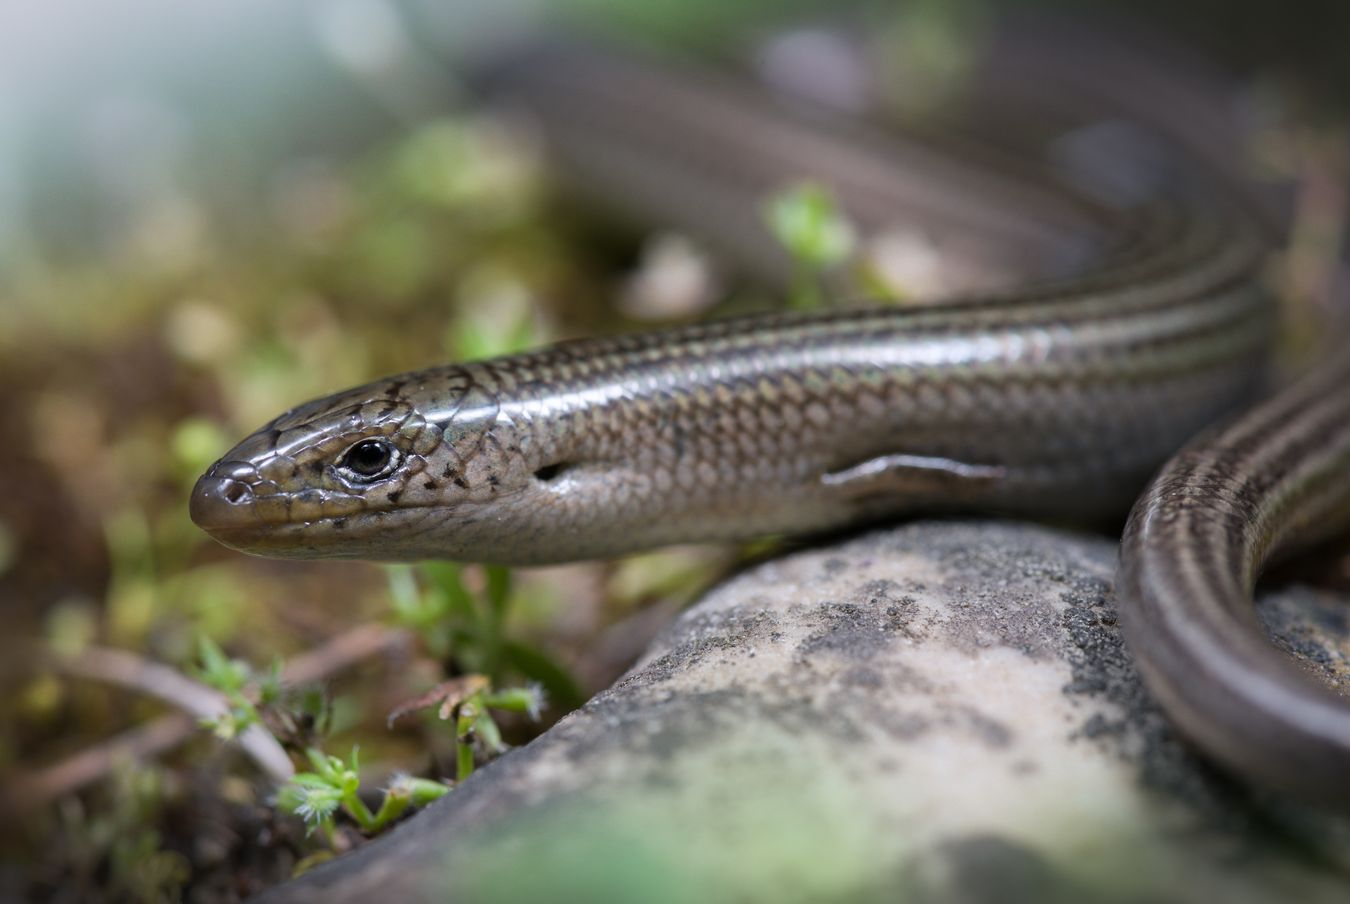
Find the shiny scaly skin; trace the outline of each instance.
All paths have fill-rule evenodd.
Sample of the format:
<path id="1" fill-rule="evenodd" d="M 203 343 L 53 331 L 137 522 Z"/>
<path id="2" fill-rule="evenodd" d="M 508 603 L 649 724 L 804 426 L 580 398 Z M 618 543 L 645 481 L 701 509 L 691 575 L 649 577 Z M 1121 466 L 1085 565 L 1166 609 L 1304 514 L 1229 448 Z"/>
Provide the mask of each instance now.
<path id="1" fill-rule="evenodd" d="M 1350 356 L 1344 352 L 1217 434 L 1190 445 L 1168 463 L 1134 508 L 1122 542 L 1117 589 L 1122 626 L 1149 687 L 1184 733 L 1220 762 L 1257 782 L 1299 794 L 1310 800 L 1350 807 L 1350 702 L 1311 676 L 1271 644 L 1254 611 L 1251 593 L 1260 570 L 1272 555 L 1332 536 L 1350 526 Z"/>
<path id="2" fill-rule="evenodd" d="M 892 308 L 726 320 L 672 331 L 565 343 L 534 353 L 401 375 L 301 406 L 266 426 L 215 465 L 194 494 L 194 516 L 225 544 L 267 555 L 393 559 L 444 558 L 535 564 L 617 555 L 664 544 L 823 530 L 908 512 L 978 509 L 1077 516 L 1122 510 L 1158 462 L 1200 427 L 1249 400 L 1271 330 L 1269 304 L 1253 278 L 1260 245 L 1222 225 L 1187 222 L 1184 232 L 1161 227 L 1150 255 L 1091 287 L 909 311 Z M 398 443 L 404 465 L 391 477 L 366 488 L 354 486 L 335 467 L 344 451 L 375 435 Z M 211 506 L 232 491 L 234 504 Z"/>
<path id="3" fill-rule="evenodd" d="M 1167 192 L 1120 209 L 1054 189 L 935 164 L 931 152 L 810 115 L 787 114 L 737 86 L 594 54 L 545 60 L 498 75 L 498 94 L 534 113 L 578 183 L 619 211 L 696 231 L 766 278 L 782 272 L 782 256 L 754 233 L 755 206 L 768 187 L 807 175 L 828 183 L 868 230 L 896 210 L 972 261 L 998 260 L 1004 271 L 1059 269 L 1082 249 L 1046 236 L 1086 233 L 1100 252 L 1094 269 L 1029 291 L 989 293 L 935 308 L 883 308 L 730 320 L 659 333 L 566 343 L 529 354 L 405 374 L 321 399 L 287 412 L 232 450 L 201 479 L 192 497 L 193 518 L 225 544 L 261 555 L 385 559 L 447 558 L 529 564 L 616 555 L 669 543 L 817 531 L 913 512 L 972 510 L 1075 516 L 1123 511 L 1153 469 L 1203 426 L 1248 405 L 1259 383 L 1273 330 L 1271 306 L 1259 282 L 1267 244 L 1246 215 L 1210 191 Z M 1251 613 L 1250 586 L 1264 554 L 1289 535 L 1280 523 L 1350 496 L 1342 481 L 1322 503 L 1300 462 L 1324 447 L 1303 416 L 1261 420 L 1252 430 L 1282 454 L 1229 457 L 1202 444 L 1185 453 L 1200 470 L 1174 467 L 1135 513 L 1122 564 L 1122 608 L 1147 678 L 1188 735 L 1246 776 L 1297 790 L 1346 793 L 1345 708 L 1264 647 Z M 391 475 L 366 486 L 343 475 L 344 454 L 368 437 L 382 437 L 399 448 L 400 464 Z M 1244 683 L 1278 678 L 1287 693 L 1279 700 L 1244 693 Z M 1169 515 L 1179 498 L 1205 499 L 1213 518 L 1197 514 Z M 1327 711 L 1341 734 L 1331 746 L 1312 742 Z M 1223 480 L 1248 481 L 1243 499 L 1214 484 L 1216 468 Z M 1324 395 L 1345 409 L 1346 392 L 1332 380 Z M 1286 471 L 1254 472 L 1268 458 Z M 1184 490 L 1198 472 L 1210 483 Z"/>

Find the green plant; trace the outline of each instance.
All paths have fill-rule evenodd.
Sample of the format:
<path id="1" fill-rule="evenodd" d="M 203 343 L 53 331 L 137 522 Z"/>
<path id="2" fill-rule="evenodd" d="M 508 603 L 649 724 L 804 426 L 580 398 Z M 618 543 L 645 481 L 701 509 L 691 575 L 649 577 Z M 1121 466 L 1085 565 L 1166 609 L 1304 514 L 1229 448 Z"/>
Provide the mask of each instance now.
<path id="1" fill-rule="evenodd" d="M 451 666 L 451 673 L 484 675 L 498 687 L 514 676 L 538 683 L 553 701 L 565 709 L 573 709 L 586 699 L 572 676 L 546 652 L 506 635 L 506 623 L 514 595 L 512 572 L 503 566 L 483 566 L 473 576 L 479 578 L 471 590 L 467 567 L 448 562 L 429 562 L 414 566 L 390 566 L 386 569 L 390 598 L 396 622 L 419 633 L 432 655 Z"/>
<path id="2" fill-rule="evenodd" d="M 500 731 L 491 715 L 492 709 L 528 714 L 532 720 L 538 720 L 545 698 L 538 687 L 512 688 L 496 692 L 484 687 L 471 694 L 457 706 L 456 721 L 457 780 L 465 780 L 473 771 L 475 762 L 474 751 L 474 739 L 478 740 L 489 755 L 495 755 L 505 751 Z"/>
<path id="3" fill-rule="evenodd" d="M 410 806 L 420 807 L 440 798 L 451 790 L 448 784 L 398 773 L 384 790 L 380 806 L 373 813 L 360 796 L 359 757 L 358 748 L 354 746 L 348 760 L 325 754 L 317 748 L 307 748 L 305 754 L 314 770 L 298 773 L 278 791 L 277 803 L 282 809 L 300 816 L 310 831 L 320 829 L 331 842 L 335 829 L 334 818 L 339 809 L 350 817 L 365 835 L 377 834 L 402 815 Z"/>
<path id="4" fill-rule="evenodd" d="M 262 724 L 259 706 L 271 706 L 279 700 L 281 689 L 281 661 L 275 659 L 268 672 L 260 676 L 243 660 L 229 658 L 214 641 L 204 635 L 199 638 L 200 665 L 197 673 L 201 681 L 225 694 L 229 708 L 222 715 L 201 719 L 202 724 L 222 740 L 232 740 L 252 726 Z"/>
<path id="5" fill-rule="evenodd" d="M 788 299 L 792 307 L 804 310 L 816 309 L 824 304 L 824 295 L 821 284 L 825 273 L 847 261 L 854 251 L 857 236 L 854 227 L 839 208 L 833 194 L 822 185 L 812 182 L 802 182 L 787 187 L 771 196 L 764 207 L 765 221 L 772 233 L 793 258 L 794 268 L 793 287 Z"/>
<path id="6" fill-rule="evenodd" d="M 335 817 L 339 810 L 347 814 L 364 834 L 377 834 L 411 807 L 422 806 L 450 791 L 449 784 L 399 773 L 384 790 L 380 805 L 373 812 L 360 797 L 359 754 L 355 745 L 346 761 L 325 753 L 319 746 L 305 745 L 303 753 L 313 769 L 293 775 L 278 792 L 277 806 L 304 819 L 310 832 L 319 827 L 331 845 L 334 841 Z M 295 694 L 288 707 L 282 705 L 282 664 L 277 660 L 266 673 L 259 675 L 244 661 L 230 658 L 208 637 L 199 640 L 201 663 L 197 671 L 200 680 L 224 694 L 229 708 L 221 715 L 201 720 L 221 740 L 234 740 L 254 726 L 271 733 L 273 725 L 286 726 L 285 736 L 273 739 L 294 753 L 298 748 L 296 725 L 323 724 L 313 694 Z M 544 704 L 544 693 L 538 685 L 494 690 L 491 679 L 479 673 L 448 680 L 389 714 L 390 723 L 404 714 L 438 706 L 441 720 L 454 720 L 456 743 L 456 778 L 462 781 L 472 773 L 479 749 L 488 758 L 507 749 L 491 710 L 524 713 L 536 721 Z M 503 585 L 504 571 L 487 583 L 489 596 L 504 601 L 510 590 Z"/>
<path id="7" fill-rule="evenodd" d="M 364 834 L 376 834 L 412 806 L 421 806 L 443 795 L 450 787 L 439 782 L 400 774 L 386 788 L 380 806 L 373 814 L 360 798 L 359 761 L 355 745 L 347 762 L 326 754 L 316 746 L 306 746 L 304 752 L 314 771 L 296 773 L 280 788 L 277 801 L 280 808 L 303 817 L 310 831 L 320 826 L 331 846 L 334 840 L 334 816 L 339 807 L 350 816 Z M 198 669 L 199 679 L 224 694 L 229 708 L 221 715 L 201 720 L 221 740 L 235 740 L 252 726 L 271 733 L 268 722 L 286 727 L 285 737 L 274 737 L 283 746 L 295 750 L 298 725 L 322 726 L 324 703 L 309 692 L 295 695 L 289 707 L 282 705 L 281 662 L 276 660 L 267 672 L 259 675 L 245 661 L 229 658 L 216 643 L 205 637 L 199 639 L 201 663 Z"/>
<path id="8" fill-rule="evenodd" d="M 304 751 L 314 770 L 296 774 L 278 793 L 278 806 L 303 818 L 310 832 L 319 828 L 331 841 L 335 828 L 334 818 L 339 810 L 347 814 L 366 835 L 377 834 L 411 807 L 422 807 L 452 790 L 448 784 L 402 774 L 396 775 L 384 791 L 379 807 L 373 812 L 362 799 L 358 748 L 354 747 L 347 761 L 324 753 L 313 746 Z M 439 703 L 441 719 L 455 718 L 457 781 L 469 778 L 475 767 L 475 746 L 480 746 L 491 756 L 507 749 L 490 710 L 526 713 L 536 720 L 543 703 L 543 695 L 536 687 L 514 688 L 494 692 L 484 676 L 467 676 L 444 683 L 391 715 L 391 721 L 405 712 L 424 709 Z"/>

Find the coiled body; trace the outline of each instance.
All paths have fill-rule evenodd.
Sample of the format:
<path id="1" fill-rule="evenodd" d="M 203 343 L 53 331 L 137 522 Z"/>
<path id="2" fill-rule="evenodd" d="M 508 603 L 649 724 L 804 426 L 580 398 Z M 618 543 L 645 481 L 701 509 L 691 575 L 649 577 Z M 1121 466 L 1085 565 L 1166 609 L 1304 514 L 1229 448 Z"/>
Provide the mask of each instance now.
<path id="1" fill-rule="evenodd" d="M 1269 243 L 1251 217 L 1203 177 L 1163 178 L 1141 195 L 1114 201 L 1075 192 L 1053 181 L 956 165 L 931 151 L 818 112 L 784 105 L 716 77 L 599 55 L 548 51 L 502 68 L 490 80 L 497 99 L 533 114 L 582 191 L 631 216 L 683 226 L 726 248 L 752 271 L 782 273 L 782 257 L 756 228 L 758 202 L 772 186 L 807 176 L 830 185 L 866 230 L 896 222 L 925 230 L 941 246 L 1009 273 L 1055 273 L 1030 289 L 985 291 L 938 306 L 744 318 L 636 336 L 578 341 L 514 357 L 405 374 L 301 405 L 243 441 L 202 478 L 192 496 L 193 517 L 223 543 L 265 555 L 399 559 L 438 557 L 526 564 L 615 555 L 668 543 L 823 530 L 909 512 L 975 510 L 1061 516 L 1123 512 L 1154 468 L 1202 427 L 1249 404 L 1260 384 L 1273 333 L 1272 307 L 1260 280 Z M 1126 547 L 1125 589 L 1135 647 L 1159 649 L 1145 669 L 1188 733 L 1210 748 L 1240 738 L 1250 752 L 1224 760 L 1257 778 L 1289 776 L 1284 747 L 1262 743 L 1266 703 L 1207 705 L 1170 689 L 1201 668 L 1220 678 L 1195 686 L 1222 689 L 1242 680 L 1230 665 L 1270 665 L 1218 642 L 1250 601 L 1251 580 L 1281 521 L 1238 508 L 1201 532 L 1159 533 L 1174 490 L 1151 495 Z M 1205 581 L 1223 577 L 1198 628 L 1154 617 Z M 1254 493 L 1299 500 L 1281 512 L 1309 512 L 1322 505 L 1297 467 L 1288 481 L 1256 482 Z M 1281 425 L 1264 432 L 1292 444 L 1295 463 L 1318 442 Z M 1267 458 L 1230 461 L 1242 478 Z M 1169 555 L 1195 564 L 1178 571 Z"/>
<path id="2" fill-rule="evenodd" d="M 1273 556 L 1331 536 L 1350 527 L 1350 356 L 1341 355 L 1216 435 L 1193 444 L 1169 462 L 1134 509 L 1122 544 L 1117 589 L 1123 626 L 1147 682 L 1181 729 L 1214 757 L 1241 774 L 1319 802 L 1350 805 L 1350 701 L 1321 684 L 1270 643 L 1252 607 L 1252 590 L 1262 567 Z"/>

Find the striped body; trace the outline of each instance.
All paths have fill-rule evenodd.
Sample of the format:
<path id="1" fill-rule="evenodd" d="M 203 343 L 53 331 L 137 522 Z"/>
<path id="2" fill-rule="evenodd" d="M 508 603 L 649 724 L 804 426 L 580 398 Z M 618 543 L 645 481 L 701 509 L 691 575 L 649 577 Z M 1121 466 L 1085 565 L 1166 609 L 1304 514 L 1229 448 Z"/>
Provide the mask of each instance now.
<path id="1" fill-rule="evenodd" d="M 1149 685 L 1184 732 L 1236 772 L 1318 802 L 1350 806 L 1350 702 L 1302 670 L 1271 644 L 1252 607 L 1252 592 L 1259 572 L 1270 557 L 1332 536 L 1350 526 L 1350 356 L 1344 353 L 1216 435 L 1186 448 L 1166 466 L 1134 509 L 1122 545 L 1117 585 L 1123 628 Z"/>
<path id="2" fill-rule="evenodd" d="M 302 407 L 265 428 L 212 472 L 251 485 L 237 534 L 220 533 L 226 543 L 269 553 L 390 558 L 442 557 L 533 564 L 617 555 L 662 544 L 824 530 L 900 513 L 975 509 L 1076 516 L 1120 512 L 1162 459 L 1199 428 L 1249 400 L 1271 336 L 1270 305 L 1254 279 L 1260 246 L 1252 238 L 1189 223 L 1190 233 L 1161 240 L 1112 278 L 1020 296 L 910 310 L 892 308 L 736 319 L 656 333 L 564 343 L 538 352 L 397 376 Z M 330 455 L 398 422 L 397 435 L 417 433 L 403 453 L 408 467 L 362 494 L 350 493 L 339 475 L 321 471 L 319 492 L 278 505 L 306 444 L 321 443 L 315 454 Z M 338 528 L 321 517 L 340 493 Z M 258 504 L 274 497 L 270 516 Z"/>
<path id="3" fill-rule="evenodd" d="M 785 261 L 756 223 L 758 202 L 773 185 L 808 176 L 830 185 L 867 231 L 900 221 L 984 274 L 948 305 L 744 318 L 649 334 L 571 342 L 523 355 L 404 374 L 301 405 L 242 442 L 203 476 L 192 496 L 193 519 L 226 544 L 260 555 L 388 559 L 447 558 L 530 564 L 615 555 L 669 543 L 817 531 L 918 511 L 978 510 L 1064 516 L 1122 513 L 1155 468 L 1205 425 L 1247 406 L 1259 387 L 1273 332 L 1272 307 L 1260 283 L 1268 242 L 1249 216 L 1195 172 L 1162 176 L 1144 196 L 1112 203 L 1066 189 L 1035 164 L 1001 174 L 950 161 L 923 144 L 778 102 L 705 73 L 661 69 L 602 54 L 550 51 L 507 66 L 488 80 L 498 101 L 533 114 L 579 191 L 627 216 L 686 227 L 767 279 L 782 279 Z M 1350 799 L 1350 718 L 1343 703 L 1296 674 L 1261 639 L 1250 609 L 1250 587 L 1266 553 L 1324 514 L 1350 508 L 1345 463 L 1350 412 L 1344 364 L 1311 391 L 1275 400 L 1225 434 L 1229 446 L 1192 446 L 1139 506 L 1123 552 L 1122 609 L 1146 675 L 1185 733 L 1247 776 L 1304 792 L 1329 783 Z M 1050 277 L 1027 291 L 988 288 L 987 273 Z M 1253 688 L 1275 681 L 1284 696 L 1245 692 Z M 1335 738 L 1317 740 L 1325 714 Z M 1337 416 L 1336 445 L 1321 445 Z"/>

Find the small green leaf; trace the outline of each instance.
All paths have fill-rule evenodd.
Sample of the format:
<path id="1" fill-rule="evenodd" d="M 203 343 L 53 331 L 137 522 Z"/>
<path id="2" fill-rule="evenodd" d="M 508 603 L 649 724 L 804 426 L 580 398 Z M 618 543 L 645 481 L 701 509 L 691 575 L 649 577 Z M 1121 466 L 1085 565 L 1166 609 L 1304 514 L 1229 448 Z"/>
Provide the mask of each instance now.
<path id="1" fill-rule="evenodd" d="M 765 210 L 767 224 L 777 239 L 798 262 L 814 270 L 826 269 L 842 263 L 852 253 L 855 243 L 855 232 L 852 225 L 839 210 L 831 191 L 816 183 L 804 182 L 786 188 L 770 198 Z"/>
<path id="2" fill-rule="evenodd" d="M 386 790 L 378 810 L 372 817 L 369 831 L 378 832 L 405 812 L 411 803 L 411 794 L 409 789 L 403 785 L 397 780 Z"/>
<path id="3" fill-rule="evenodd" d="M 456 719 L 457 780 L 462 781 L 468 778 L 473 772 L 475 761 L 472 738 L 479 708 L 474 704 L 478 695 L 475 695 L 460 705 Z"/>
<path id="4" fill-rule="evenodd" d="M 250 678 L 250 671 L 246 663 L 228 658 L 217 644 L 206 635 L 200 635 L 198 639 L 199 656 L 201 663 L 199 675 L 203 682 L 226 693 L 239 692 Z"/>
<path id="5" fill-rule="evenodd" d="M 336 790 L 320 780 L 314 781 L 320 777 L 311 774 L 302 773 L 292 778 L 278 793 L 278 806 L 301 817 L 307 825 L 310 831 L 331 819 L 341 802 L 342 795 Z"/>
<path id="6" fill-rule="evenodd" d="M 479 694 L 473 694 L 459 705 L 456 717 L 456 737 L 461 740 L 468 740 L 473 732 L 474 722 L 480 710 L 479 702 L 481 698 Z"/>
<path id="7" fill-rule="evenodd" d="M 575 709 L 585 702 L 586 696 L 568 671 L 543 651 L 522 643 L 508 640 L 503 643 L 502 653 L 505 665 L 515 670 L 526 678 L 541 685 L 549 698 L 565 711 Z"/>
<path id="8" fill-rule="evenodd" d="M 487 710 L 483 709 L 478 714 L 473 723 L 473 732 L 481 741 L 486 750 L 493 754 L 498 754 L 505 751 L 506 747 L 502 739 L 500 731 L 495 721 Z"/>
<path id="9" fill-rule="evenodd" d="M 230 708 L 219 716 L 202 718 L 198 723 L 211 730 L 221 741 L 232 741 L 247 729 L 261 722 L 258 712 L 251 703 L 239 695 L 233 693 L 230 697 Z"/>
<path id="10" fill-rule="evenodd" d="M 526 687 L 512 688 L 484 695 L 484 704 L 488 707 L 501 710 L 526 713 L 535 721 L 539 719 L 541 711 L 547 703 L 542 689 L 537 684 Z"/>
<path id="11" fill-rule="evenodd" d="M 412 804 L 417 807 L 422 807 L 444 796 L 451 791 L 451 787 L 441 782 L 420 778 L 411 777 L 407 779 Z"/>
<path id="12" fill-rule="evenodd" d="M 311 747 L 305 749 L 305 754 L 315 769 L 315 773 L 329 783 L 334 783 L 334 762 L 339 770 L 342 762 L 326 755 L 319 749 Z"/>
<path id="13" fill-rule="evenodd" d="M 463 782 L 474 772 L 474 753 L 472 744 L 462 740 L 456 744 L 457 760 L 457 781 Z"/>
<path id="14" fill-rule="evenodd" d="M 365 833 L 371 833 L 377 830 L 376 818 L 358 795 L 357 790 L 354 788 L 342 795 L 342 805 L 345 810 Z"/>

